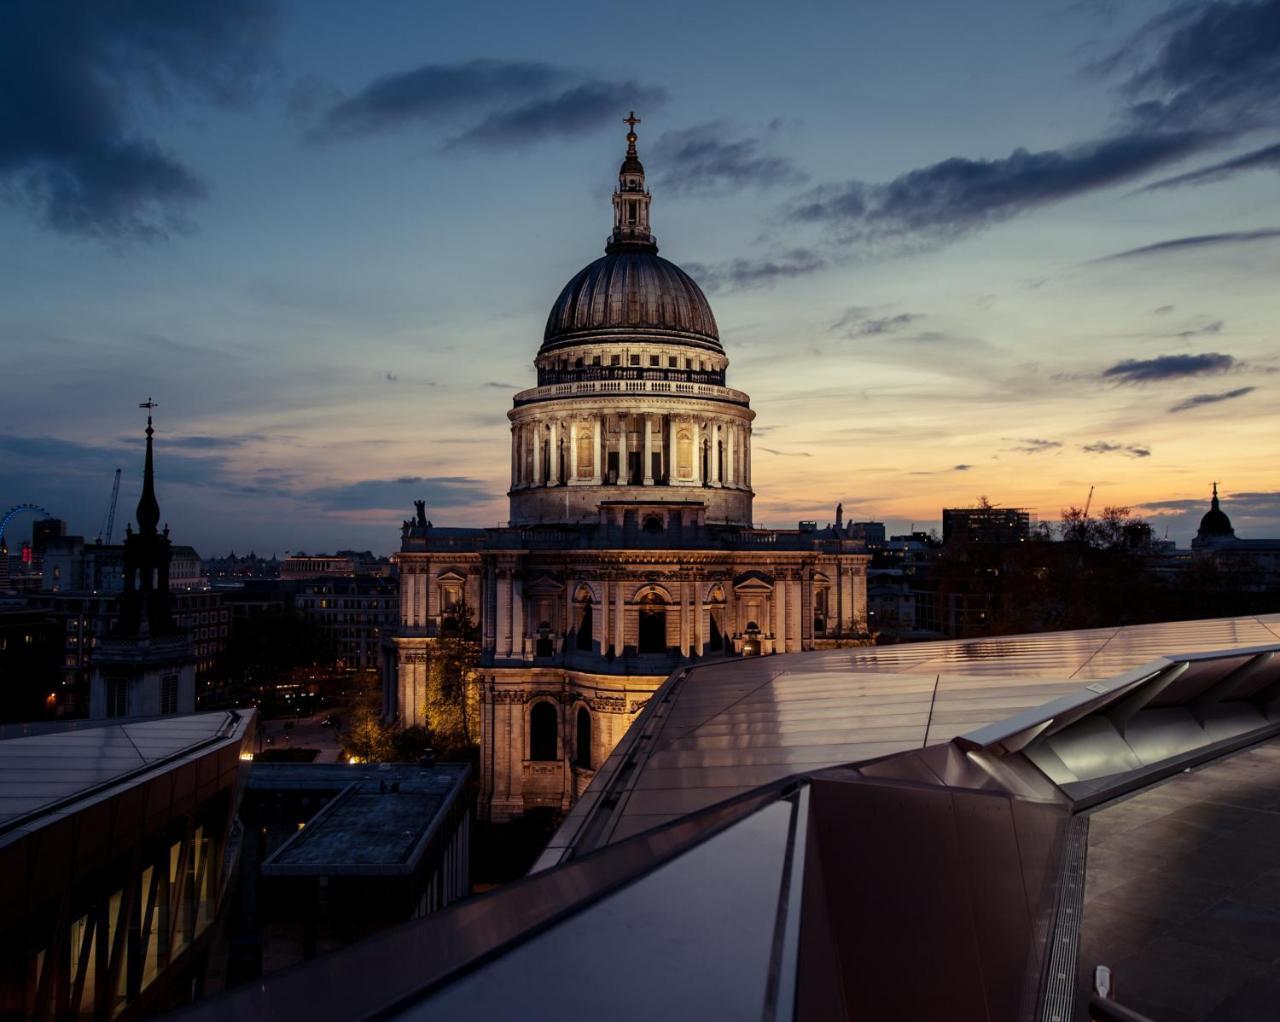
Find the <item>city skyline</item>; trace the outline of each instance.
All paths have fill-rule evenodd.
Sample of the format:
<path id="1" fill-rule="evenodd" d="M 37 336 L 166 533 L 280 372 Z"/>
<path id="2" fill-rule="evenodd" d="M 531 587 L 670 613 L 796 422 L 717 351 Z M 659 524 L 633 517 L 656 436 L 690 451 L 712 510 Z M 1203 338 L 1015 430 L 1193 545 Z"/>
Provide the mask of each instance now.
<path id="1" fill-rule="evenodd" d="M 1279 4 L 974 6 L 849 12 L 757 10 L 729 21 L 720 9 L 681 11 L 678 34 L 651 26 L 642 49 L 609 44 L 632 26 L 629 12 L 540 13 L 513 6 L 484 26 L 450 8 L 435 19 L 389 4 L 371 18 L 333 4 L 292 10 L 248 0 L 213 11 L 139 15 L 110 24 L 81 8 L 60 34 L 35 32 L 50 14 L 35 4 L 21 14 L 44 47 L 11 53 L 21 118 L 0 158 L 7 289 L 0 329 L 8 378 L 0 486 L 9 505 L 36 502 L 90 537 L 105 514 L 114 470 L 122 466 L 121 515 L 137 501 L 135 404 L 153 394 L 163 503 L 177 539 L 210 553 L 355 547 L 388 553 L 416 498 L 438 525 L 504 522 L 510 395 L 529 384 L 546 313 L 564 280 L 602 249 L 625 112 L 636 107 L 659 246 L 707 289 L 730 363 L 728 382 L 754 398 L 757 518 L 770 526 L 833 515 L 936 526 L 943 508 L 989 499 L 1054 520 L 1065 505 L 1132 505 L 1185 546 L 1217 480 L 1240 536 L 1276 535 L 1280 499 L 1270 467 L 1280 450 L 1271 287 L 1280 259 L 1280 222 L 1267 218 L 1275 191 Z M 677 9 L 654 4 L 650 18 L 669 27 Z"/>

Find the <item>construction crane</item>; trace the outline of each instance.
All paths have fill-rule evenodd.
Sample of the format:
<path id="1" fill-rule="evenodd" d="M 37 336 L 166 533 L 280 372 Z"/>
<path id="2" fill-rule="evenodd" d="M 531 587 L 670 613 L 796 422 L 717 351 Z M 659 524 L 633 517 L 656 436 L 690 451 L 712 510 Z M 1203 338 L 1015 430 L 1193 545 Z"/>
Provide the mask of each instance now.
<path id="1" fill-rule="evenodd" d="M 1087 519 L 1095 487 L 1091 485 L 1084 509 L 1082 517 Z"/>
<path id="2" fill-rule="evenodd" d="M 111 545 L 114 528 L 114 523 L 121 477 L 121 469 L 117 468 L 115 472 L 112 493 L 103 529 L 99 533 L 97 541 L 99 545 Z"/>

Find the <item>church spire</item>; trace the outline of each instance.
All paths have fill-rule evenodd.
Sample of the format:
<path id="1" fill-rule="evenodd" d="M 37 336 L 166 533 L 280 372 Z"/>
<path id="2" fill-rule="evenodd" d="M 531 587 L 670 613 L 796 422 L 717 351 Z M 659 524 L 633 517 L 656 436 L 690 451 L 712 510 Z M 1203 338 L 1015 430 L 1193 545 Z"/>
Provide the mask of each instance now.
<path id="1" fill-rule="evenodd" d="M 151 411 L 157 404 L 148 397 L 146 402 L 140 403 L 139 407 L 147 409 L 146 447 L 145 454 L 143 486 L 136 510 L 136 518 L 141 535 L 154 535 L 160 518 L 160 512 L 154 488 L 153 441 L 154 434 Z"/>
<path id="2" fill-rule="evenodd" d="M 656 242 L 650 231 L 650 217 L 649 212 L 651 197 L 645 185 L 644 168 L 638 156 L 635 127 L 640 121 L 632 111 L 624 121 L 628 126 L 626 155 L 619 172 L 619 185 L 613 196 L 615 218 L 614 229 L 606 249 L 608 253 L 627 250 L 657 252 Z"/>
<path id="3" fill-rule="evenodd" d="M 1220 503 L 1218 493 L 1218 485 L 1215 480 L 1212 485 L 1212 491 L 1211 510 L 1220 510 Z"/>

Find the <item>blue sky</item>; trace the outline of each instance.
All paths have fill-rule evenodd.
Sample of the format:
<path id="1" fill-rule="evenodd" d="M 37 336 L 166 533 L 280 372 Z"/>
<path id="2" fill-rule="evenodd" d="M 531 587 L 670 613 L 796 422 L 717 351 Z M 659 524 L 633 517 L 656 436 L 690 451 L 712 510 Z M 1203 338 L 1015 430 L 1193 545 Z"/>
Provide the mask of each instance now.
<path id="1" fill-rule="evenodd" d="M 1280 535 L 1274 281 L 1280 268 L 1280 3 L 1025 3 L 375 4 L 235 2 L 195 8 L 138 0 L 18 3 L 0 54 L 8 99 L 0 120 L 0 344 L 7 376 L 0 416 L 0 503 L 37 502 L 92 536 L 103 518 L 114 468 L 123 467 L 122 505 L 131 511 L 139 481 L 140 400 L 156 398 L 161 506 L 177 537 L 206 552 L 394 546 L 412 498 L 424 497 L 437 524 L 494 524 L 504 519 L 510 392 L 528 384 L 546 312 L 565 280 L 602 250 L 627 109 L 636 108 L 660 247 L 707 286 L 730 360 L 730 383 L 753 395 L 757 520 L 777 526 L 845 510 L 903 527 L 983 495 L 1052 518 L 1096 486 L 1095 503 L 1141 506 L 1184 543 L 1216 477 L 1242 536 Z"/>

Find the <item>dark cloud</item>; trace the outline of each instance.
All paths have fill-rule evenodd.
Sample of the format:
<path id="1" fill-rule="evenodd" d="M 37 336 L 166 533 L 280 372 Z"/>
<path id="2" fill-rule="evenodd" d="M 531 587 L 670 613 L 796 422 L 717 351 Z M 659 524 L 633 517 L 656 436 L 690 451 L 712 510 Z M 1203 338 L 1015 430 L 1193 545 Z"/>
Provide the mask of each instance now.
<path id="1" fill-rule="evenodd" d="M 1280 6 L 1276 0 L 1257 2 L 1180 3 L 1148 22 L 1127 44 L 1099 65 L 1103 72 L 1129 73 L 1123 89 L 1132 103 L 1127 113 L 1134 122 L 1152 126 L 1236 135 L 1277 124 L 1280 112 Z"/>
<path id="2" fill-rule="evenodd" d="M 486 388 L 499 389 L 506 391 L 516 391 L 522 389 L 519 385 L 498 381 L 488 381 L 481 385 Z"/>
<path id="3" fill-rule="evenodd" d="M 544 94 L 568 84 L 572 76 L 564 69 L 543 63 L 488 60 L 474 60 L 459 64 L 429 64 L 410 71 L 392 74 L 376 79 L 354 96 L 336 103 L 327 110 L 312 133 L 313 138 L 357 136 L 399 129 L 411 123 L 429 122 L 471 112 L 496 103 L 522 104 L 532 95 Z"/>
<path id="4" fill-rule="evenodd" d="M 265 62 L 275 22 L 273 5 L 265 0 L 233 0 L 212 4 L 180 4 L 126 0 L 109 3 L 67 3 L 33 1 L 5 4 L 5 26 L 0 35 L 0 75 L 4 76 L 0 106 L 0 193 L 31 210 L 46 226 L 60 232 L 114 239 L 153 239 L 186 227 L 185 210 L 206 193 L 198 174 L 145 133 L 146 103 L 169 102 L 188 96 L 221 105 L 240 102 Z"/>
<path id="5" fill-rule="evenodd" d="M 723 123 L 709 123 L 697 127 L 661 134 L 653 145 L 654 162 L 663 169 L 658 181 L 664 191 L 685 192 L 736 191 L 746 187 L 762 188 L 803 183 L 808 177 L 790 159 L 762 152 L 765 142 L 757 137 L 732 137 Z"/>
<path id="6" fill-rule="evenodd" d="M 1116 129 L 1105 136 L 1039 152 L 1017 149 L 1004 158 L 982 159 L 955 156 L 877 184 L 856 180 L 816 188 L 790 203 L 783 215 L 793 222 L 822 225 L 843 243 L 915 247 L 948 241 L 1028 211 L 1155 172 L 1188 157 L 1226 145 L 1257 129 L 1280 127 L 1280 0 L 1180 4 L 1144 25 L 1129 43 L 1092 68 L 1119 83 Z"/>
<path id="7" fill-rule="evenodd" d="M 394 383 L 399 381 L 399 376 L 395 373 L 391 371 L 386 371 L 384 375 L 385 382 Z"/>
<path id="8" fill-rule="evenodd" d="M 1148 447 L 1134 444 L 1118 444 L 1100 440 L 1092 444 L 1082 445 L 1080 449 L 1084 452 L 1099 454 L 1118 453 L 1137 458 L 1150 457 L 1152 452 Z"/>
<path id="9" fill-rule="evenodd" d="M 456 507 L 487 500 L 491 495 L 491 487 L 478 480 L 462 477 L 400 477 L 394 479 L 362 481 L 312 489 L 298 495 L 303 499 L 316 504 L 323 510 L 338 511 L 371 510 L 410 508 L 412 500 L 423 499 L 433 507 Z"/>
<path id="10" fill-rule="evenodd" d="M 1043 453 L 1048 451 L 1062 448 L 1063 442 L 1037 438 L 1024 438 L 1017 441 L 1017 445 L 1008 450 L 1017 453 L 1032 454 Z"/>
<path id="11" fill-rule="evenodd" d="M 967 464 L 958 464 L 953 466 L 953 471 L 966 471 L 970 470 L 974 466 Z"/>
<path id="12" fill-rule="evenodd" d="M 804 276 L 822 269 L 827 265 L 826 259 L 810 248 L 795 248 L 772 257 L 757 259 L 738 258 L 719 265 L 686 264 L 685 269 L 698 280 L 706 290 L 746 289 L 770 285 L 777 280 Z"/>
<path id="13" fill-rule="evenodd" d="M 1100 262 L 1140 257 L 1155 256 L 1213 246 L 1241 244 L 1280 238 L 1280 228 L 1265 228 L 1249 231 L 1229 232 L 1172 239 L 1102 257 L 1092 261 Z"/>
<path id="14" fill-rule="evenodd" d="M 823 224 L 847 241 L 946 240 L 1009 218 L 1026 210 L 1130 179 L 1194 151 L 1203 143 L 1197 136 L 1181 133 L 1132 135 L 1093 142 L 1068 149 L 1031 152 L 1020 148 L 1003 159 L 979 160 L 956 157 L 901 175 L 888 183 L 873 184 L 857 181 L 815 189 L 791 203 L 785 214 L 793 222 Z"/>
<path id="15" fill-rule="evenodd" d="M 1212 353 L 1163 355 L 1148 359 L 1125 359 L 1102 371 L 1100 375 L 1101 380 L 1125 384 L 1142 384 L 1189 377 L 1220 374 L 1237 368 L 1240 364 L 1233 356 L 1211 352 Z"/>
<path id="16" fill-rule="evenodd" d="M 489 114 L 480 122 L 451 141 L 450 146 L 502 147 L 528 144 L 550 137 L 565 137 L 584 133 L 612 123 L 618 111 L 633 106 L 649 109 L 659 106 L 665 101 L 665 92 L 659 88 L 647 87 L 631 82 L 588 81 L 555 95 Z"/>
<path id="17" fill-rule="evenodd" d="M 1254 392 L 1257 388 L 1252 385 L 1218 393 L 1204 393 L 1191 396 L 1178 402 L 1169 408 L 1170 413 L 1177 413 L 1190 410 L 1205 405 L 1227 401 L 1242 397 Z"/>
<path id="18" fill-rule="evenodd" d="M 1187 173 L 1164 179 L 1139 190 L 1145 192 L 1187 185 L 1198 185 L 1217 182 L 1243 172 L 1264 169 L 1273 169 L 1280 170 L 1280 144 L 1261 149 Z"/>
<path id="19" fill-rule="evenodd" d="M 419 123 L 442 127 L 453 133 L 449 146 L 524 146 L 548 137 L 576 135 L 608 123 L 621 110 L 636 106 L 654 108 L 665 100 L 663 90 L 630 82 L 592 80 L 573 70 L 539 62 L 490 60 L 476 60 L 453 64 L 432 64 L 379 78 L 353 96 L 330 105 L 307 136 L 317 142 L 396 131 Z"/>
<path id="20" fill-rule="evenodd" d="M 1175 306 L 1171 304 L 1167 304 L 1159 307 L 1153 310 L 1153 315 L 1165 315 L 1170 314 L 1175 310 Z"/>
<path id="21" fill-rule="evenodd" d="M 808 452 L 797 452 L 783 451 L 766 447 L 757 448 L 762 451 L 776 456 L 797 457 L 812 457 L 812 454 Z"/>
<path id="22" fill-rule="evenodd" d="M 166 437 L 161 440 L 163 446 L 191 450 L 221 450 L 238 448 L 251 441 L 262 440 L 261 436 L 253 434 L 238 436 L 219 436 L 197 435 Z M 131 440 L 127 439 L 122 442 L 127 443 Z"/>

